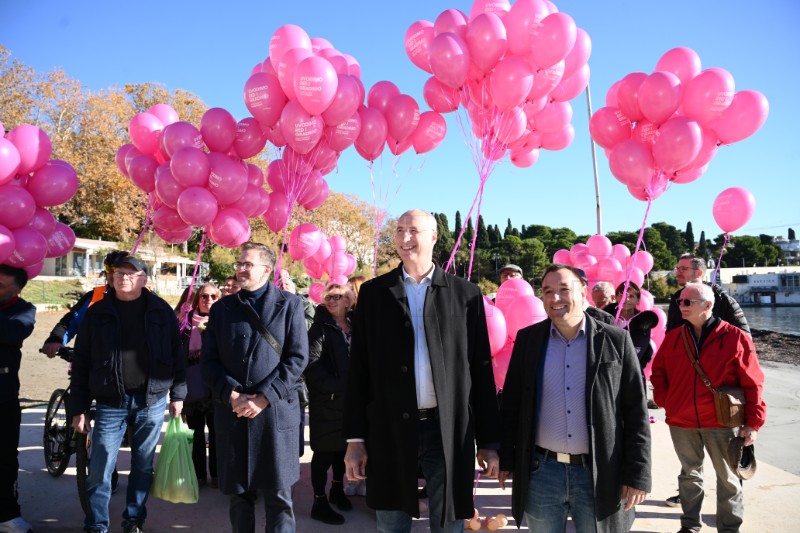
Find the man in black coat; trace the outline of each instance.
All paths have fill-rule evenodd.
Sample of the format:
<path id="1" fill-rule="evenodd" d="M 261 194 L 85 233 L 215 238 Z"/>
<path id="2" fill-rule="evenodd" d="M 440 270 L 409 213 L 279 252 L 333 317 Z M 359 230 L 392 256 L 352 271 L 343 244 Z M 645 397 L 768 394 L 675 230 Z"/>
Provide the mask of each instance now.
<path id="1" fill-rule="evenodd" d="M 513 472 L 512 511 L 518 525 L 524 513 L 531 531 L 565 531 L 567 515 L 571 515 L 578 532 L 616 533 L 630 530 L 633 520 L 633 507 L 643 501 L 651 486 L 650 430 L 644 390 L 635 349 L 629 335 L 624 330 L 597 321 L 582 310 L 588 289 L 583 272 L 571 266 L 556 264 L 546 270 L 542 284 L 542 297 L 548 320 L 522 329 L 517 336 L 506 379 L 501 410 L 502 439 L 500 451 L 500 483 L 503 488 L 506 480 Z"/>
<path id="2" fill-rule="evenodd" d="M 435 218 L 423 211 L 411 210 L 399 217 L 394 244 L 403 264 L 393 271 L 362 285 L 354 318 L 350 371 L 345 399 L 344 435 L 348 442 L 345 460 L 348 479 L 367 479 L 367 505 L 377 510 L 377 531 L 410 531 L 413 517 L 419 516 L 417 493 L 417 473 L 420 466 L 425 477 L 430 501 L 430 526 L 432 531 L 461 531 L 464 519 L 473 516 L 472 490 L 474 478 L 475 451 L 484 476 L 496 477 L 498 462 L 496 449 L 499 438 L 495 392 L 483 298 L 477 286 L 448 274 L 433 264 L 432 253 L 437 237 Z"/>
<path id="3" fill-rule="evenodd" d="M 19 296 L 28 281 L 28 275 L 24 269 L 0 264 L 0 426 L 5 431 L 0 443 L 0 531 L 8 531 L 31 532 L 31 526 L 22 517 L 18 501 L 17 486 L 19 465 L 18 458 L 18 450 L 21 421 L 21 411 L 19 399 L 19 371 L 22 357 L 21 348 L 24 341 L 34 330 L 36 308 Z"/>
<path id="4" fill-rule="evenodd" d="M 220 490 L 230 496 L 230 517 L 234 532 L 246 533 L 255 531 L 255 502 L 259 492 L 264 499 L 267 531 L 279 533 L 295 532 L 295 519 L 292 504 L 291 486 L 299 479 L 298 443 L 301 417 L 297 386 L 308 359 L 308 340 L 303 305 L 299 297 L 279 289 L 269 282 L 276 260 L 274 252 L 261 243 L 248 242 L 243 245 L 235 266 L 240 292 L 224 297 L 211 307 L 202 345 L 201 366 L 204 380 L 211 390 L 215 403 L 215 423 L 219 439 L 217 445 Z"/>

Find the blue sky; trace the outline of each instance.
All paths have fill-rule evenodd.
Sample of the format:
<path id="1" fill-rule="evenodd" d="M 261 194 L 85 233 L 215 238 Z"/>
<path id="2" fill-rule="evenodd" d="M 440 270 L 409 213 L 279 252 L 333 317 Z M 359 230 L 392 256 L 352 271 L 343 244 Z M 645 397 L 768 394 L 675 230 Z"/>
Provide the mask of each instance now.
<path id="1" fill-rule="evenodd" d="M 303 2 L 241 1 L 223 3 L 206 1 L 180 2 L 142 0 L 132 3 L 88 1 L 72 2 L 31 0 L 24 2 L 0 1 L 0 40 L 17 59 L 42 72 L 58 67 L 93 90 L 129 83 L 158 82 L 173 90 L 180 88 L 196 93 L 211 107 L 225 107 L 239 119 L 248 116 L 241 93 L 252 67 L 268 55 L 270 36 L 285 23 L 301 25 L 311 37 L 326 37 L 339 51 L 353 55 L 360 62 L 365 88 L 381 80 L 390 80 L 427 110 L 421 91 L 427 76 L 404 55 L 404 32 L 413 22 L 423 19 L 433 21 L 444 9 L 457 8 L 468 14 L 472 3 L 464 0 L 373 2 L 307 0 Z M 793 0 L 776 0 L 761 3 L 739 0 L 721 2 L 678 0 L 663 2 L 610 0 L 602 2 L 567 0 L 555 3 L 589 33 L 593 43 L 590 84 L 594 110 L 603 106 L 607 89 L 617 80 L 634 71 L 651 72 L 660 56 L 673 47 L 688 46 L 698 52 L 704 68 L 721 67 L 733 74 L 737 90 L 752 89 L 766 94 L 771 112 L 764 126 L 753 137 L 719 150 L 707 173 L 694 183 L 673 186 L 654 203 L 647 223 L 663 221 L 682 229 L 690 219 L 696 236 L 704 230 L 709 238 L 721 232 L 710 214 L 715 196 L 728 187 L 745 187 L 754 194 L 757 204 L 755 215 L 736 235 L 765 233 L 785 236 L 788 226 L 800 231 L 800 182 L 794 137 L 799 119 L 797 90 L 800 85 L 796 56 L 800 48 L 800 4 Z M 596 232 L 595 196 L 585 95 L 573 99 L 575 138 L 571 146 L 560 152 L 542 151 L 536 166 L 520 170 L 506 161 L 497 166 L 486 187 L 482 210 L 486 222 L 504 227 L 508 217 L 515 226 L 534 224 L 571 228 L 581 235 Z M 388 209 L 395 216 L 412 207 L 446 213 L 452 223 L 455 211 L 467 214 L 480 180 L 452 113 L 445 143 L 425 156 L 404 153 L 392 174 L 393 156 L 386 150 L 374 170 L 376 182 L 388 187 L 391 195 L 400 186 Z M 603 231 L 639 230 L 647 204 L 634 199 L 610 173 L 604 152 L 598 149 Z M 340 157 L 338 170 L 326 177 L 332 189 L 372 201 L 370 172 L 365 161 L 350 147 Z"/>

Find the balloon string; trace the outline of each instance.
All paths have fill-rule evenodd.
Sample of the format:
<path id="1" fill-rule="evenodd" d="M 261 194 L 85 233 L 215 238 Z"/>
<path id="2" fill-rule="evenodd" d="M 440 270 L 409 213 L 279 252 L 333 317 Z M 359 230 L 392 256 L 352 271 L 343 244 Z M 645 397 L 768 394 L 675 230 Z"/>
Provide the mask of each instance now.
<path id="1" fill-rule="evenodd" d="M 630 282 L 632 271 L 635 266 L 638 252 L 643 242 L 643 236 L 651 207 L 653 202 L 652 195 L 648 195 L 647 207 L 639 233 L 635 249 L 630 266 L 626 267 L 626 277 L 621 301 L 617 306 L 617 310 L 615 318 L 615 324 L 619 324 L 622 309 L 626 301 L 628 289 Z"/>
<path id="2" fill-rule="evenodd" d="M 469 280 L 471 279 L 471 275 L 478 232 L 477 228 L 479 224 L 476 222 L 474 226 L 475 230 L 473 234 L 471 245 L 469 266 L 468 273 L 466 279 Z M 481 207 L 482 203 L 484 188 L 486 181 L 487 180 L 483 179 L 479 188 L 479 197 L 478 201 L 477 210 L 475 217 L 476 220 L 480 220 Z"/>
<path id="3" fill-rule="evenodd" d="M 135 244 L 130 252 L 130 255 L 135 255 L 151 222 L 151 206 L 148 200 L 146 211 L 146 215 L 142 230 L 141 231 Z"/>
<path id="4" fill-rule="evenodd" d="M 724 254 L 725 249 L 730 239 L 730 234 L 726 232 L 724 235 L 724 240 L 722 248 L 720 254 L 711 282 L 712 285 L 716 284 L 716 282 L 721 264 L 722 258 Z"/>
<path id="5" fill-rule="evenodd" d="M 475 499 L 480 479 L 480 471 L 476 471 L 476 477 L 473 490 L 473 500 Z"/>
<path id="6" fill-rule="evenodd" d="M 376 187 L 374 173 L 374 163 L 370 160 L 368 167 L 370 174 L 371 185 L 373 197 L 373 204 L 375 212 L 375 218 L 376 222 L 374 242 L 373 261 L 373 276 L 377 276 L 377 262 L 380 234 L 380 228 L 382 224 L 382 218 L 380 211 L 378 200 L 378 196 L 376 192 Z"/>
<path id="7" fill-rule="evenodd" d="M 189 326 L 188 315 L 191 308 L 193 289 L 198 272 L 203 252 L 206 246 L 206 241 L 207 237 L 204 231 L 202 235 L 195 264 L 191 281 L 188 290 L 186 299 L 182 305 L 181 309 L 182 313 L 182 316 L 180 324 L 180 330 L 185 331 Z"/>

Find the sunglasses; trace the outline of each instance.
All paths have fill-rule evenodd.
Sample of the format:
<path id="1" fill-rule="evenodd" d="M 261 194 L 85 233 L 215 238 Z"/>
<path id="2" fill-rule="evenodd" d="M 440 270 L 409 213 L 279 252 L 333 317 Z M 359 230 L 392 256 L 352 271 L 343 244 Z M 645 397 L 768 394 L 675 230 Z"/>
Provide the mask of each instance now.
<path id="1" fill-rule="evenodd" d="M 678 299 L 677 302 L 680 307 L 689 307 L 695 302 L 702 302 L 706 300 L 694 299 Z"/>
<path id="2" fill-rule="evenodd" d="M 324 298 L 325 301 L 329 301 L 333 300 L 334 301 L 338 301 L 344 297 L 343 295 L 339 294 L 333 294 L 331 295 L 326 295 Z"/>
<path id="3" fill-rule="evenodd" d="M 205 300 L 206 300 L 210 299 L 215 301 L 216 299 L 217 301 L 218 297 L 216 294 L 201 294 L 200 297 L 201 298 Z"/>

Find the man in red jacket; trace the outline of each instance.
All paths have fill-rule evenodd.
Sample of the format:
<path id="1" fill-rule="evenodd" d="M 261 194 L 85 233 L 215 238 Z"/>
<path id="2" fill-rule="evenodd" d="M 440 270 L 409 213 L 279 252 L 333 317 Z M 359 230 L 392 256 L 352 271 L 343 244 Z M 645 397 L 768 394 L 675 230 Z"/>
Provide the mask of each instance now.
<path id="1" fill-rule="evenodd" d="M 654 360 L 651 380 L 656 404 L 664 407 L 674 447 L 683 468 L 678 482 L 682 511 L 680 533 L 700 531 L 700 514 L 703 498 L 703 453 L 708 452 L 717 475 L 717 512 L 716 525 L 719 531 L 738 532 L 743 520 L 743 496 L 740 481 L 725 459 L 729 442 L 737 434 L 745 439 L 745 445 L 754 444 L 759 429 L 765 423 L 766 407 L 762 395 L 764 379 L 751 338 L 739 328 L 712 315 L 714 292 L 710 286 L 700 283 L 687 283 L 678 300 L 684 324 L 668 333 Z M 740 386 L 746 392 L 745 425 L 740 428 L 724 428 L 717 421 L 713 395 L 694 370 L 690 355 L 697 358 L 713 387 Z"/>

